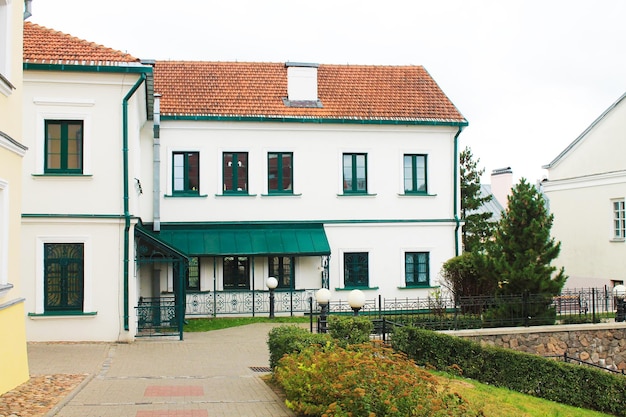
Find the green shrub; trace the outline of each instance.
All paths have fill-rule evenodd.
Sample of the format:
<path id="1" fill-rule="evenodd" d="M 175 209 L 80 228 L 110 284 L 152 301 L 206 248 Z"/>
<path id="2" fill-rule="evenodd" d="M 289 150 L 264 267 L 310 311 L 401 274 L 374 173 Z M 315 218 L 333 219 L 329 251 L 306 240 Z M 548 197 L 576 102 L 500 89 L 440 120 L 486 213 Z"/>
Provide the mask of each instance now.
<path id="1" fill-rule="evenodd" d="M 368 342 L 374 326 L 370 318 L 359 316 L 348 316 L 330 315 L 328 318 L 328 329 L 331 336 L 335 339 L 343 346 L 347 344 L 356 344 Z"/>
<path id="2" fill-rule="evenodd" d="M 324 345 L 330 340 L 330 336 L 326 334 L 318 334 L 312 333 L 307 329 L 294 325 L 277 326 L 270 330 L 267 341 L 270 355 L 270 367 L 273 369 L 277 364 L 280 358 L 287 354 L 294 352 L 298 352 L 307 347 L 313 344 L 319 344 Z"/>
<path id="3" fill-rule="evenodd" d="M 419 368 L 403 354 L 397 353 L 382 345 L 369 343 L 357 345 L 349 345 L 345 348 L 329 344 L 324 346 L 313 345 L 297 353 L 284 356 L 275 369 L 274 376 L 277 383 L 283 388 L 287 398 L 286 404 L 299 415 L 308 416 L 328 416 L 343 417 L 354 416 L 377 417 L 438 416 L 477 416 L 482 414 L 474 410 L 461 398 L 440 386 L 431 374 Z"/>
<path id="4" fill-rule="evenodd" d="M 404 327 L 396 329 L 392 341 L 393 347 L 405 353 L 420 365 L 433 367 L 439 370 L 447 371 L 456 370 L 464 376 L 485 383 L 506 388 L 545 399 L 582 408 L 591 409 L 620 416 L 626 416 L 626 384 L 623 376 L 614 375 L 598 369 L 565 363 L 526 353 L 490 346 L 484 346 L 468 340 L 412 327 Z"/>

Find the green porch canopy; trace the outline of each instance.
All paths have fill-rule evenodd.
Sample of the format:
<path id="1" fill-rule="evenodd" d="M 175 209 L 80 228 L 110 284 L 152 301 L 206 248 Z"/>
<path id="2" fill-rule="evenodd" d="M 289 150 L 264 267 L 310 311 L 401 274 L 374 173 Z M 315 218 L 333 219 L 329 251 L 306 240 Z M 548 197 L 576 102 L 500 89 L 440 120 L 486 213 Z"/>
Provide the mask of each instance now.
<path id="1" fill-rule="evenodd" d="M 295 223 L 231 224 L 203 224 L 190 223 L 173 225 L 162 224 L 160 233 L 148 232 L 155 237 L 189 256 L 226 256 L 247 255 L 251 256 L 290 255 L 305 256 L 330 255 L 330 247 L 322 224 L 312 223 Z"/>

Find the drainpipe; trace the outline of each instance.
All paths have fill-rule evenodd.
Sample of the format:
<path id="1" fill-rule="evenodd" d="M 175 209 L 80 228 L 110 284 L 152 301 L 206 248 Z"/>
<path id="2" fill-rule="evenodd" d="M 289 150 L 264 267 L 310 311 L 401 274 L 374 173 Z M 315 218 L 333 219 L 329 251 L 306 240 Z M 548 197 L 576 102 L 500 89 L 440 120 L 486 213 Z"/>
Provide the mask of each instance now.
<path id="1" fill-rule="evenodd" d="M 128 146 L 128 101 L 146 79 L 146 75 L 142 72 L 141 76 L 125 96 L 122 103 L 123 129 L 123 145 L 122 149 L 123 155 L 123 199 L 125 224 L 124 233 L 124 262 L 123 266 L 124 306 L 124 330 L 129 331 L 129 269 L 130 225 L 129 198 L 129 175 Z"/>
<path id="2" fill-rule="evenodd" d="M 454 233 L 455 239 L 455 256 L 459 256 L 459 234 L 460 222 L 458 210 L 458 187 L 459 163 L 458 142 L 458 138 L 463 129 L 463 126 L 459 126 L 459 129 L 454 138 L 454 176 L 453 174 L 454 182 L 454 195 L 453 199 L 454 209 L 454 219 L 456 224 Z"/>
<path id="3" fill-rule="evenodd" d="M 154 94 L 154 107 L 153 111 L 154 117 L 154 125 L 153 129 L 154 133 L 153 146 L 153 232 L 160 232 L 160 100 L 161 94 Z"/>

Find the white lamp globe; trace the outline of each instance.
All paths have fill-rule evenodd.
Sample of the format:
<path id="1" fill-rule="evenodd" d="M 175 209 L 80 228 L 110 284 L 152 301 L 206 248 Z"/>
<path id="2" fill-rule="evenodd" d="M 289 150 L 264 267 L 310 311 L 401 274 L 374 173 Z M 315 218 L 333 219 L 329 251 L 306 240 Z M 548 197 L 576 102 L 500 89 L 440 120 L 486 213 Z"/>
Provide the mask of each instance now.
<path id="1" fill-rule="evenodd" d="M 363 307 L 365 303 L 365 295 L 361 290 L 355 289 L 350 292 L 348 296 L 348 303 L 352 309 L 359 309 Z"/>
<path id="2" fill-rule="evenodd" d="M 271 290 L 275 289 L 278 285 L 278 282 L 276 278 L 274 277 L 268 277 L 266 281 L 266 283 L 267 287 Z"/>
<path id="3" fill-rule="evenodd" d="M 621 285 L 616 285 L 613 289 L 613 295 L 617 298 L 622 299 L 626 297 L 626 286 L 619 284 Z"/>
<path id="4" fill-rule="evenodd" d="M 322 289 L 317 290 L 315 294 L 316 300 L 319 305 L 326 305 L 330 302 L 331 294 L 329 290 L 325 288 L 320 288 Z"/>

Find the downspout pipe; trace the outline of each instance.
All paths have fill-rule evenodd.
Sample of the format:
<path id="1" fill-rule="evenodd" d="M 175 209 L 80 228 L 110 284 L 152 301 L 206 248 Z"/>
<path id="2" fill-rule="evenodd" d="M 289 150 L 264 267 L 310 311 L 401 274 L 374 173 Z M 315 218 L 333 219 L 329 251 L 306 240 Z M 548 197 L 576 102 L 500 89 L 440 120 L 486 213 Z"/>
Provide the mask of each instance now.
<path id="1" fill-rule="evenodd" d="M 454 207 L 454 220 L 456 225 L 454 233 L 455 241 L 455 256 L 460 256 L 459 245 L 459 230 L 461 223 L 459 216 L 458 192 L 459 190 L 459 163 L 458 138 L 463 129 L 464 126 L 460 125 L 459 129 L 454 138 L 454 187 L 453 201 Z"/>
<path id="2" fill-rule="evenodd" d="M 124 330 L 129 331 L 129 260 L 130 238 L 130 224 L 131 216 L 129 210 L 129 168 L 128 145 L 128 102 L 141 85 L 147 78 L 144 72 L 140 77 L 126 95 L 122 101 L 123 133 L 123 142 L 122 146 L 123 160 L 123 204 L 125 225 L 124 232 L 124 250 L 123 273 L 124 301 Z"/>
<path id="3" fill-rule="evenodd" d="M 154 94 L 153 123 L 153 232 L 160 232 L 160 154 L 160 102 L 161 94 Z"/>

